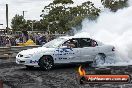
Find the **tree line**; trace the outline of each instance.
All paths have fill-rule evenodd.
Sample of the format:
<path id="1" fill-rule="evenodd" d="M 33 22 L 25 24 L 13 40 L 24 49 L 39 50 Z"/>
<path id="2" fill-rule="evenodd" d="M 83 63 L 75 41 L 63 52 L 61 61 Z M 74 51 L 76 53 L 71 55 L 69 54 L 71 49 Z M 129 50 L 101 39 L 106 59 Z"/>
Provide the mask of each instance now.
<path id="1" fill-rule="evenodd" d="M 41 19 L 39 20 L 41 21 L 29 20 L 25 20 L 23 17 L 23 16 L 16 14 L 12 19 L 11 26 L 14 31 L 24 31 L 22 30 L 31 31 L 33 28 L 36 31 L 49 31 L 53 33 L 57 32 L 60 33 L 69 31 L 73 27 L 77 27 L 81 29 L 81 22 L 82 22 L 84 18 L 88 18 L 90 20 L 96 20 L 99 15 L 101 11 L 101 9 L 94 6 L 94 3 L 93 3 L 89 1 L 85 2 L 80 5 L 74 6 L 75 7 L 71 6 L 75 3 L 71 0 L 53 0 L 49 5 L 45 6 L 43 10 L 42 9 L 42 14 L 40 14 Z M 101 0 L 102 5 L 106 8 L 109 8 L 111 11 L 116 12 L 117 10 L 128 6 L 127 1 L 129 0 Z"/>

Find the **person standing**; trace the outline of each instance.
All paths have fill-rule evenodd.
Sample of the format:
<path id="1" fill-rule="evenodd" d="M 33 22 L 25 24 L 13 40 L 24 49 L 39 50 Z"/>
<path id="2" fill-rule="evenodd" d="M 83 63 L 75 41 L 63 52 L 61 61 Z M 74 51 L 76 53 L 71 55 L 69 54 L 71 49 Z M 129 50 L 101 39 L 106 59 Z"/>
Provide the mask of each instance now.
<path id="1" fill-rule="evenodd" d="M 18 47 L 18 43 L 20 43 L 20 41 L 19 37 L 16 37 L 15 42 L 15 43 Z"/>
<path id="2" fill-rule="evenodd" d="M 6 45 L 6 47 L 10 47 L 11 46 L 11 42 L 9 37 L 7 36 L 5 41 Z"/>

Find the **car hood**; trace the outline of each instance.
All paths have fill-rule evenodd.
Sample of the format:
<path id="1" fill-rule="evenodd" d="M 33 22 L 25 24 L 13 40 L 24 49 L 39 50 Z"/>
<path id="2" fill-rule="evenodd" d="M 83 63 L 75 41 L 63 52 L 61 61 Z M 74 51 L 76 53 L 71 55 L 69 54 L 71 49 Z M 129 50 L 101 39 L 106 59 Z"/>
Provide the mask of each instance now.
<path id="1" fill-rule="evenodd" d="M 24 50 L 18 53 L 24 55 L 34 54 L 38 53 L 45 52 L 53 50 L 53 48 L 40 47 L 36 48 Z"/>

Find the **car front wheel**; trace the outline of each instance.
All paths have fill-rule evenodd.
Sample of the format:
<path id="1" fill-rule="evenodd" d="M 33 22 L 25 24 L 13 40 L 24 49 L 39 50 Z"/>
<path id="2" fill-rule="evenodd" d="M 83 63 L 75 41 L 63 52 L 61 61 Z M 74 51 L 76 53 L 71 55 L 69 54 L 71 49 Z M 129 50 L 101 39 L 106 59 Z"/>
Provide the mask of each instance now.
<path id="1" fill-rule="evenodd" d="M 53 58 L 50 56 L 44 56 L 39 60 L 39 64 L 37 65 L 39 65 L 41 69 L 46 70 L 51 70 L 53 68 L 54 64 Z"/>

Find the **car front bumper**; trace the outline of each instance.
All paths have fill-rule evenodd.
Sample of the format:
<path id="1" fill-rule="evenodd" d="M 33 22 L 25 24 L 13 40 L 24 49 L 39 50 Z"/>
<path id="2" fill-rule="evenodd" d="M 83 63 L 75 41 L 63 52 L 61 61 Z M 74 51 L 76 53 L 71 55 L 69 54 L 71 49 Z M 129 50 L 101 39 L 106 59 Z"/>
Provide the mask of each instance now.
<path id="1" fill-rule="evenodd" d="M 34 66 L 38 66 L 38 60 L 34 60 L 31 56 L 31 58 L 17 57 L 16 55 L 16 63 L 18 64 L 27 65 Z"/>

